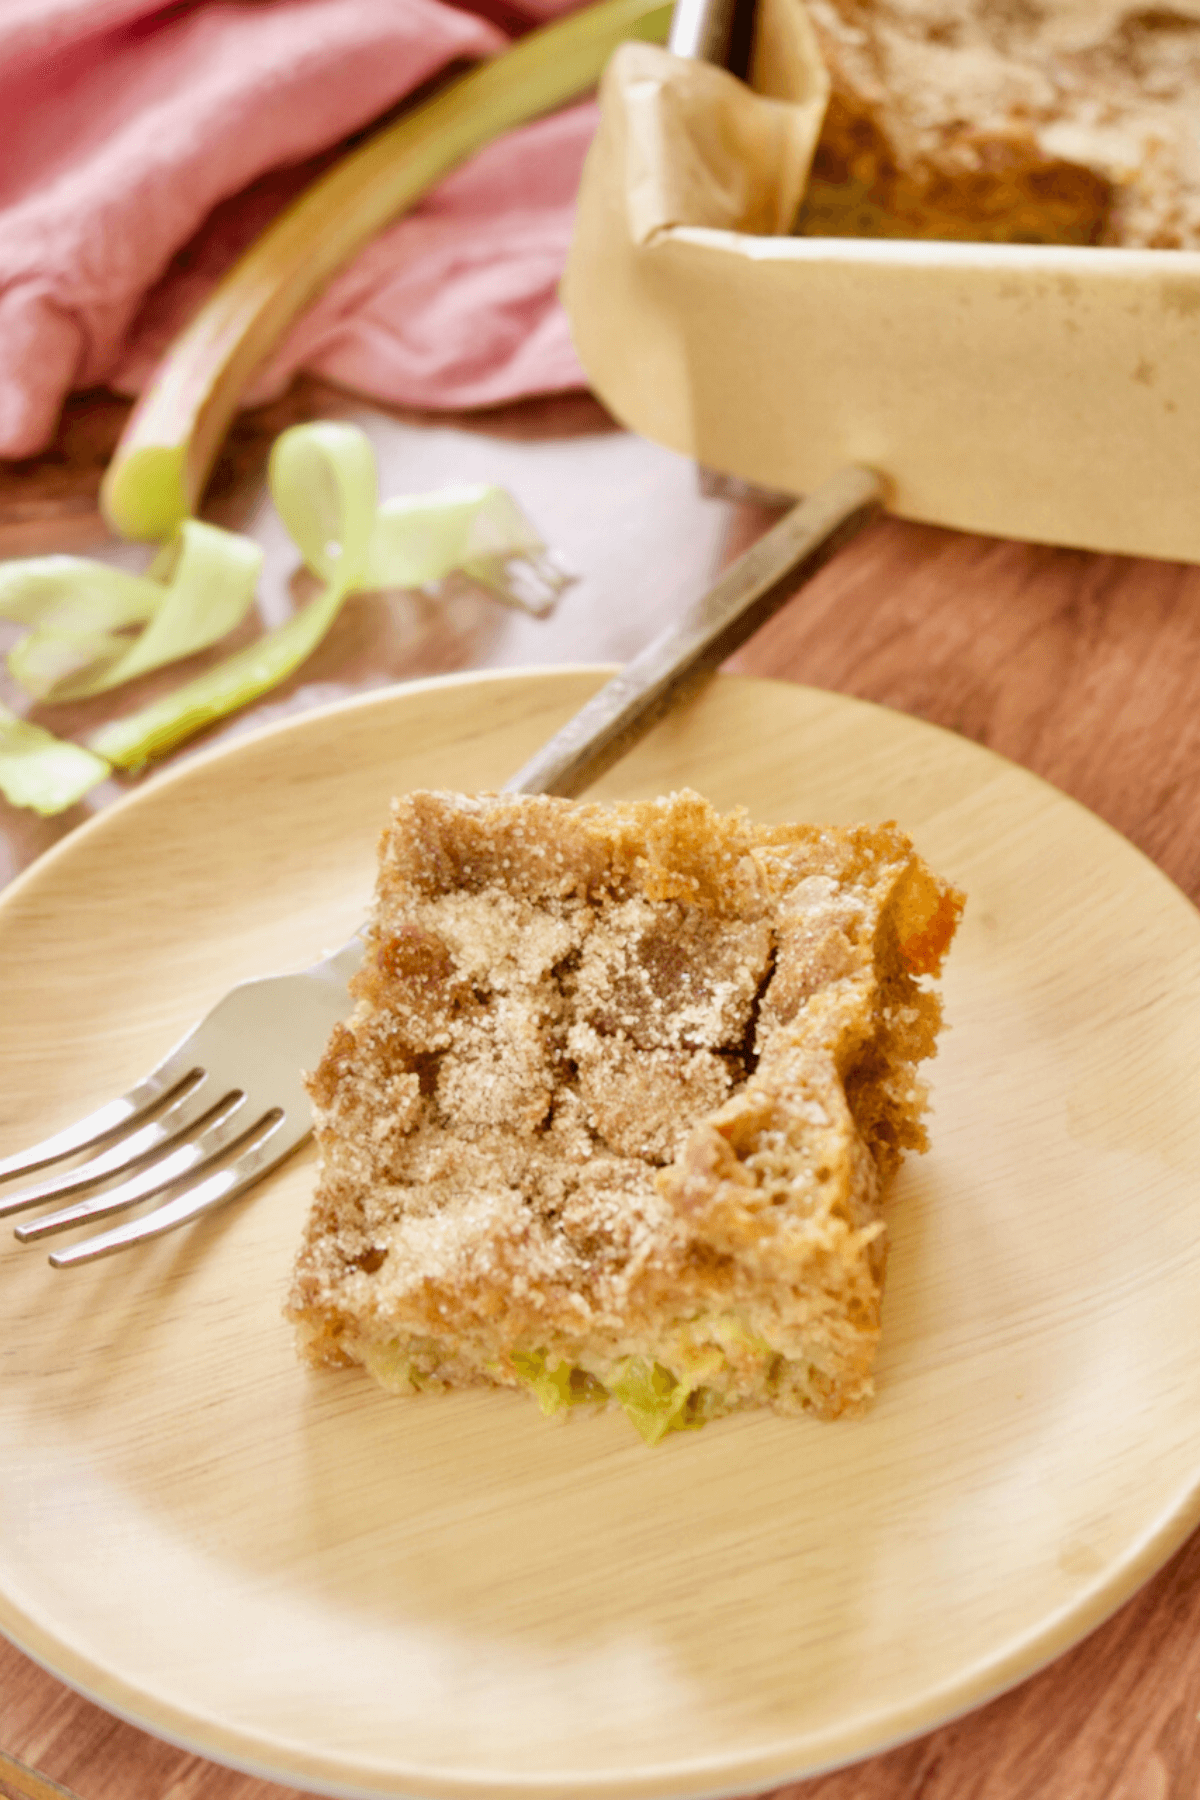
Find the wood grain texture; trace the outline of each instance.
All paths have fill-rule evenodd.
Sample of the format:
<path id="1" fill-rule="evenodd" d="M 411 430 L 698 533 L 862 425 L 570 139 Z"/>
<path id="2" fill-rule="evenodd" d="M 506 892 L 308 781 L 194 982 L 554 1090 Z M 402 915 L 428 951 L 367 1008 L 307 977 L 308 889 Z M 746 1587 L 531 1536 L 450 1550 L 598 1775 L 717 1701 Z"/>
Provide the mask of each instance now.
<path id="1" fill-rule="evenodd" d="M 0 1749 L 0 1797 L 4 1800 L 78 1800 L 78 1796 L 59 1784 L 51 1781 L 32 1768 Z"/>
<path id="2" fill-rule="evenodd" d="M 1193 828 L 1200 792 L 1200 710 L 1195 699 L 1200 657 L 1200 568 L 987 539 L 888 519 L 874 525 L 824 572 L 803 600 L 772 621 L 729 666 L 748 672 L 781 676 L 873 700 L 941 724 L 1030 768 L 1087 805 L 1145 851 L 1195 900 L 1200 900 L 1200 833 Z M 744 508 L 739 532 L 750 535 L 776 514 Z"/>
<path id="3" fill-rule="evenodd" d="M 1195 899 L 1200 897 L 1200 763 L 1194 690 L 1200 653 L 1200 571 L 1182 566 L 1044 549 L 886 521 L 851 548 L 737 659 L 740 667 L 858 693 L 933 718 L 1026 764 L 1080 798 L 1142 846 Z M 915 1742 L 847 1769 L 777 1790 L 792 1800 L 1194 1800 L 1200 1785 L 1200 1541 L 1194 1539 L 1132 1600 L 1082 1643 L 1012 1692 Z M 92 1800 L 294 1800 L 300 1793 L 195 1757 L 99 1709 L 0 1640 L 0 1744 Z M 16 471 L 19 483 L 0 482 L 6 553 L 76 547 L 71 518 L 86 513 L 90 454 L 96 481 L 104 456 L 82 447 L 73 473 L 58 466 Z M 51 844 L 59 832 L 8 814 L 0 828 L 14 868 Z M 639 554 L 653 560 L 670 499 L 658 501 L 659 521 L 629 524 Z M 750 541 L 777 515 L 740 508 L 728 555 Z M 551 405 L 544 428 L 565 471 L 573 449 Z M 372 641 L 353 650 L 363 672 L 396 673 Z M 500 428 L 538 439 L 537 406 Z M 236 513 L 248 516 L 257 492 L 253 483 L 242 489 Z M 630 602 L 619 584 L 611 595 L 614 610 Z M 585 415 L 575 430 L 596 429 Z"/>

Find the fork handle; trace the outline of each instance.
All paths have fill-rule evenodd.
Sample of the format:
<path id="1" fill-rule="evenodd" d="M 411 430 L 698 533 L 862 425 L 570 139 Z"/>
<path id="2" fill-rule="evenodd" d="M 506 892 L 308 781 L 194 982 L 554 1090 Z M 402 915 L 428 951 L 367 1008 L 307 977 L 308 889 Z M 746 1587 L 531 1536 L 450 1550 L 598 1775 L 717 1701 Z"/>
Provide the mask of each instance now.
<path id="1" fill-rule="evenodd" d="M 504 785 L 503 792 L 573 796 L 597 779 L 744 642 L 882 508 L 885 484 L 872 470 L 853 466 L 840 470 L 796 506 L 746 552 L 683 617 L 654 640 L 610 681 Z"/>

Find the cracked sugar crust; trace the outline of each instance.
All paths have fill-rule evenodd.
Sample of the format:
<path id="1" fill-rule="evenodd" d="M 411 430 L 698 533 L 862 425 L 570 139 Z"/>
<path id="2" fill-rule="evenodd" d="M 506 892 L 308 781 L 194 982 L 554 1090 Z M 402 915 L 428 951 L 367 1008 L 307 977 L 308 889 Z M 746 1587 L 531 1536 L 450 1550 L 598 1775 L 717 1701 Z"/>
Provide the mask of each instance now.
<path id="1" fill-rule="evenodd" d="M 1158 9 L 1116 0 L 918 0 L 808 0 L 808 8 L 833 87 L 800 229 L 811 235 L 824 233 L 1193 248 L 1200 244 L 1200 139 L 1195 128 L 1200 86 L 1200 5 L 1191 0 Z"/>
<path id="2" fill-rule="evenodd" d="M 703 1366 L 710 1412 L 753 1403 L 833 1415 L 868 1396 L 885 1256 L 880 1197 L 905 1149 L 924 1147 L 917 1062 L 933 1051 L 940 1009 L 916 978 L 937 968 L 957 920 L 962 898 L 930 874 L 898 828 L 753 827 L 741 813 L 723 817 L 692 793 L 614 807 L 544 798 L 415 793 L 396 803 L 382 845 L 374 918 L 349 1024 L 337 1028 L 311 1085 L 322 1168 L 288 1307 L 314 1363 L 363 1363 L 390 1387 L 518 1382 L 522 1355 L 550 1356 L 604 1387 L 635 1357 L 675 1378 Z"/>

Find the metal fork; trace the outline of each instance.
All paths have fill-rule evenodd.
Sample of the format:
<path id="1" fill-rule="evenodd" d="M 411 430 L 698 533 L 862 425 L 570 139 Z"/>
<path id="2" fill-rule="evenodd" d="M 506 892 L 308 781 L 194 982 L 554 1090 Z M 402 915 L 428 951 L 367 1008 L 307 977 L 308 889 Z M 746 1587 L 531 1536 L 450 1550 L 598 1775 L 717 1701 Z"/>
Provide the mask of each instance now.
<path id="1" fill-rule="evenodd" d="M 347 983 L 362 958 L 362 935 L 304 971 L 246 982 L 232 989 L 153 1071 L 124 1095 L 25 1151 L 0 1160 L 0 1182 L 90 1150 L 94 1153 L 69 1171 L 0 1199 L 0 1217 L 77 1195 L 71 1203 L 15 1228 L 24 1243 L 96 1221 L 161 1195 L 158 1205 L 138 1217 L 50 1254 L 57 1269 L 87 1262 L 179 1227 L 246 1191 L 307 1137 L 312 1125 L 301 1070 L 316 1066 L 333 1027 L 348 1011 Z M 795 507 L 722 576 L 703 598 L 610 681 L 505 786 L 505 792 L 574 796 L 606 770 L 661 717 L 702 682 L 877 512 L 882 502 L 881 480 L 870 471 L 847 467 Z"/>

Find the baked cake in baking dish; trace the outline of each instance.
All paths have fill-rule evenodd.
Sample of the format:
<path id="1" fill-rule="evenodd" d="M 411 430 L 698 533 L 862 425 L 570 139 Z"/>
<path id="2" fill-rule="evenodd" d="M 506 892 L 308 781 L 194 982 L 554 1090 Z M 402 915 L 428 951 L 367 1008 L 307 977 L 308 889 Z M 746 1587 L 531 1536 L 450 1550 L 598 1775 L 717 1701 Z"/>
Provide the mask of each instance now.
<path id="1" fill-rule="evenodd" d="M 955 929 L 963 897 L 929 871 L 899 828 L 758 827 L 689 793 L 623 805 L 423 792 L 397 800 L 384 837 L 372 929 L 349 1023 L 338 1027 L 311 1082 L 321 1173 L 288 1304 L 304 1356 L 317 1365 L 359 1364 L 395 1393 L 483 1384 L 529 1388 L 547 1413 L 615 1399 L 648 1440 L 749 1404 L 834 1418 L 869 1399 L 888 1239 L 880 1202 L 904 1152 L 925 1147 L 918 1064 L 933 1053 L 941 1008 L 918 978 L 936 972 Z"/>
<path id="2" fill-rule="evenodd" d="M 1160 9 L 1110 0 L 807 0 L 807 8 L 831 81 L 831 96 L 799 229 L 810 235 L 841 234 L 1193 248 L 1200 246 L 1200 3 L 1187 0 Z"/>

